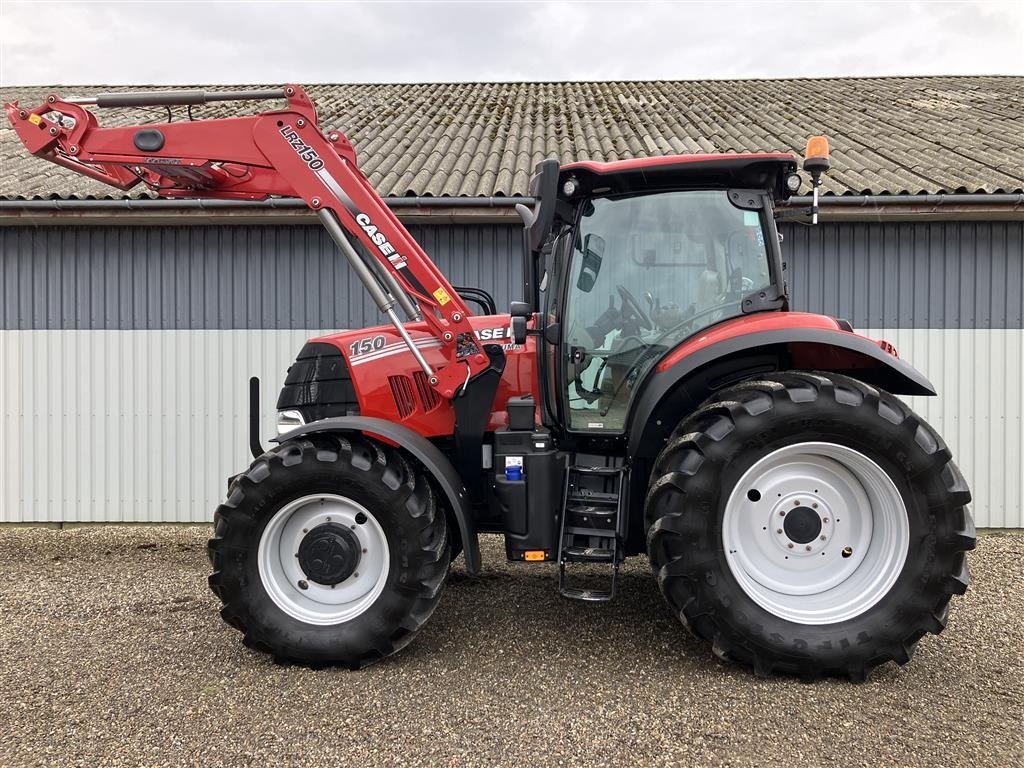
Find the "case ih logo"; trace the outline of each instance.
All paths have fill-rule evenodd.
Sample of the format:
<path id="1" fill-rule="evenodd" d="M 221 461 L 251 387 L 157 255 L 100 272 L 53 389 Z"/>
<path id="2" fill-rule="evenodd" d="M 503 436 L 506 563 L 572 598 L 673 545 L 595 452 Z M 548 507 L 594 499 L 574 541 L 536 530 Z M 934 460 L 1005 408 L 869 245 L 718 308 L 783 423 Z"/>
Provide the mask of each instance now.
<path id="1" fill-rule="evenodd" d="M 382 255 L 386 257 L 397 269 L 405 268 L 407 264 L 406 260 L 399 254 L 383 233 L 379 231 L 367 214 L 360 212 L 355 217 L 356 221 L 370 239 L 378 248 Z"/>
<path id="2" fill-rule="evenodd" d="M 280 133 L 296 152 L 307 164 L 310 169 L 314 171 L 320 171 L 324 166 L 324 162 L 319 156 L 316 150 L 304 143 L 300 137 L 291 125 L 286 125 L 280 128 Z"/>

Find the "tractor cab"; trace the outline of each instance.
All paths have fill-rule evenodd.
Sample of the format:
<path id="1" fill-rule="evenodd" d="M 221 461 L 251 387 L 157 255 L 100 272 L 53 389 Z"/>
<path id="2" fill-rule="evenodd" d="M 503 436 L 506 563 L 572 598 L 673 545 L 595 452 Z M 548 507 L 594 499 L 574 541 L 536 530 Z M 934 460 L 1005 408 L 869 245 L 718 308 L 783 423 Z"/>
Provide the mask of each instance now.
<path id="1" fill-rule="evenodd" d="M 532 241 L 537 279 L 533 300 L 546 324 L 542 337 L 549 345 L 542 355 L 545 408 L 553 423 L 580 435 L 619 435 L 626 429 L 631 403 L 646 375 L 670 350 L 712 325 L 755 312 L 787 308 L 773 205 L 799 186 L 794 156 L 787 154 L 677 156 L 607 163 L 541 164 L 533 187 L 541 202 L 535 226 L 549 226 L 546 238 L 536 230 Z"/>

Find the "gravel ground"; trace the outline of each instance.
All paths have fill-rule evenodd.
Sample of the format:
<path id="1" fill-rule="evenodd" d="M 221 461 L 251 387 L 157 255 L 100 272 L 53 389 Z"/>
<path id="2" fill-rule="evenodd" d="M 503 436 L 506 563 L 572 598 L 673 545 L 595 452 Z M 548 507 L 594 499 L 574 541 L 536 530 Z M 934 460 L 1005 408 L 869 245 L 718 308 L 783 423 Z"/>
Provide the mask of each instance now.
<path id="1" fill-rule="evenodd" d="M 205 527 L 106 527 L 68 529 L 0 528 L 0 766 L 147 765 L 458 766 L 479 765 L 871 765 L 1014 766 L 1024 764 L 1024 535 L 985 535 L 970 562 L 976 582 L 965 599 L 956 600 L 947 632 L 924 640 L 908 667 L 882 667 L 863 685 L 833 680 L 809 685 L 788 679 L 759 680 L 742 669 L 721 663 L 670 616 L 641 559 L 627 565 L 617 601 L 603 608 L 569 603 L 557 598 L 553 566 L 512 566 L 504 562 L 501 539 L 485 540 L 485 576 L 471 581 L 457 564 L 439 609 L 413 645 L 397 656 L 361 672 L 280 667 L 240 644 L 238 635 L 217 618 L 215 600 L 206 588 Z"/>

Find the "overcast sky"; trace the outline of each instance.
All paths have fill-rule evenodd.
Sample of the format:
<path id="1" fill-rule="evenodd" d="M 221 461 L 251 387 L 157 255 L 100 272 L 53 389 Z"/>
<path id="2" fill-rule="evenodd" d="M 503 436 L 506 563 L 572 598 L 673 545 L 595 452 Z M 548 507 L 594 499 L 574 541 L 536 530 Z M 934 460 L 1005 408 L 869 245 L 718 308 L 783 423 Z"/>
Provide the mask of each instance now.
<path id="1" fill-rule="evenodd" d="M 421 3 L 379 2 L 170 2 L 135 0 L 127 2 L 55 2 L 0 0 L 0 85 L 27 85 L 69 83 L 121 84 L 140 83 L 422 82 L 426 81 L 667 79 L 959 74 L 1024 74 L 1024 2 L 904 2 L 770 3 L 474 2 Z"/>

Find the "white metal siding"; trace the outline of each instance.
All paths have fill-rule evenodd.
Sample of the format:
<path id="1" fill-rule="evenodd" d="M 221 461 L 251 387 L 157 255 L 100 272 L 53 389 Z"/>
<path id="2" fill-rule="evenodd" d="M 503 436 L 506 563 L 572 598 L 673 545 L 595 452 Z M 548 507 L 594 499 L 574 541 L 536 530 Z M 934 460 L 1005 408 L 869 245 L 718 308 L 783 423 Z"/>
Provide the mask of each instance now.
<path id="1" fill-rule="evenodd" d="M 3 432 L 0 448 L 0 521 L 209 521 L 225 490 L 225 478 L 248 465 L 247 415 L 248 377 L 260 375 L 264 442 L 274 433 L 274 404 L 287 367 L 313 330 L 172 330 L 146 331 L 0 330 L 0 403 Z M 1024 377 L 1024 331 L 1017 329 L 873 329 L 866 334 L 894 342 L 902 356 L 929 376 L 941 394 L 938 398 L 909 398 L 911 404 L 943 434 L 971 485 L 978 526 L 1024 527 L 1022 476 L 1024 472 L 1024 434 L 1022 392 Z"/>
<path id="2" fill-rule="evenodd" d="M 872 338 L 884 338 L 895 345 L 901 357 L 926 374 L 937 389 L 938 397 L 907 397 L 908 403 L 936 429 L 953 451 L 954 459 L 970 484 L 973 496 L 972 509 L 979 527 L 1024 527 L 1024 394 L 1024 330 L 1018 329 L 857 329 Z"/>
<path id="3" fill-rule="evenodd" d="M 226 478 L 248 466 L 248 378 L 260 376 L 263 443 L 275 433 L 276 401 L 286 370 L 305 341 L 320 331 L 319 330 L 0 331 L 0 403 L 3 432 L 0 449 L 0 521 L 209 521 L 224 492 Z"/>

